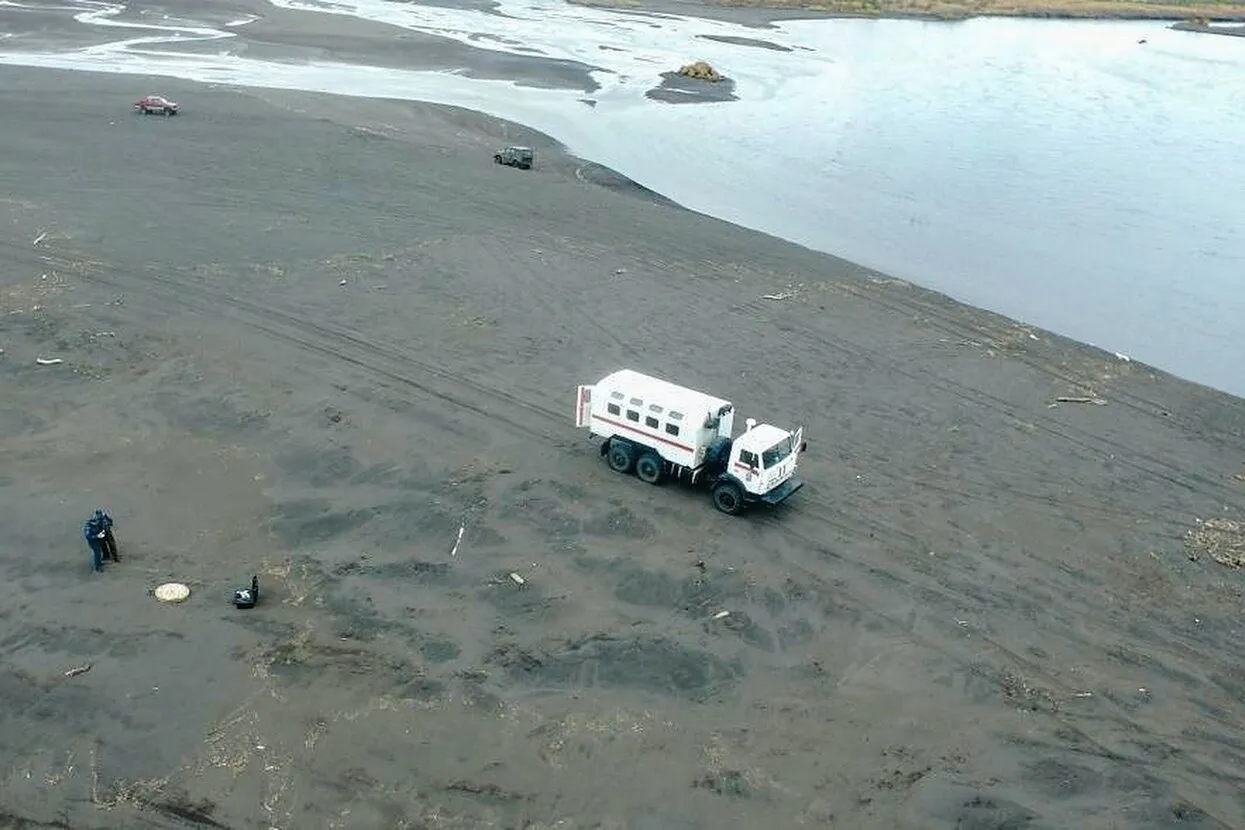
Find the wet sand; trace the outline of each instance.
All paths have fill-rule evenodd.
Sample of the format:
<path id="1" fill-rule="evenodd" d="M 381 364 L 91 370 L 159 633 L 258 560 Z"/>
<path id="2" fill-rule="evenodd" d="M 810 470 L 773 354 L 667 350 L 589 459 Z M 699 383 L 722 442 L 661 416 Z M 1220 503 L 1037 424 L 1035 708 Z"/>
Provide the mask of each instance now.
<path id="1" fill-rule="evenodd" d="M 1245 402 L 952 302 L 900 281 L 655 201 L 519 128 L 465 112 L 400 103 L 5 68 L 0 76 L 0 527 L 0 827 L 441 828 L 1238 828 L 1245 825 L 1241 573 L 1216 561 L 1241 544 L 1245 502 Z M 784 508 L 726 518 L 700 490 L 649 486 L 611 472 L 572 420 L 575 387 L 627 365 L 732 398 L 745 416 L 807 426 L 806 487 Z M 80 525 L 97 505 L 113 513 L 123 561 L 93 575 Z M 522 172 L 491 164 L 493 148 L 518 138 L 537 147 L 537 168 Z M 184 104 L 177 119 L 132 115 L 132 99 L 159 90 Z M 193 588 L 187 603 L 162 605 L 147 592 L 168 579 Z M 256 573 L 261 605 L 239 612 L 228 600 Z"/>

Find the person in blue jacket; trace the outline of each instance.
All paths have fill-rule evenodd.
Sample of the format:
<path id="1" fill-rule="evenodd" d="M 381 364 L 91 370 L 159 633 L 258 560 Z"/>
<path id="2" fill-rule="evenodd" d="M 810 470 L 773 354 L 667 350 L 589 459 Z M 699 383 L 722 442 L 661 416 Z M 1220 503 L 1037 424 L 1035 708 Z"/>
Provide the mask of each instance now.
<path id="1" fill-rule="evenodd" d="M 113 520 L 107 512 L 98 508 L 91 517 L 84 523 L 83 530 L 84 535 L 93 555 L 93 567 L 95 571 L 102 571 L 104 560 L 119 561 L 116 551 L 115 539 L 112 534 Z"/>

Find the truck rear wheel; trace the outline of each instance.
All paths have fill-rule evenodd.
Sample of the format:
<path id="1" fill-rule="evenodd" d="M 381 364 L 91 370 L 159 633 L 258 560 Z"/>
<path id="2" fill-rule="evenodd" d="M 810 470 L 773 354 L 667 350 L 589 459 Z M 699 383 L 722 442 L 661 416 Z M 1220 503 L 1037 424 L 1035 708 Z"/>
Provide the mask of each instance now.
<path id="1" fill-rule="evenodd" d="M 607 460 L 612 470 L 621 473 L 627 473 L 631 471 L 634 461 L 634 454 L 631 446 L 614 440 L 610 445 L 607 455 Z"/>
<path id="2" fill-rule="evenodd" d="M 660 483 L 663 477 L 663 464 L 661 458 L 652 452 L 647 452 L 640 456 L 636 463 L 636 475 L 642 481 L 651 485 L 656 485 Z"/>
<path id="3" fill-rule="evenodd" d="M 738 485 L 729 481 L 716 483 L 712 491 L 712 496 L 715 507 L 720 511 L 729 515 L 737 515 L 742 511 L 744 503 L 742 493 Z"/>

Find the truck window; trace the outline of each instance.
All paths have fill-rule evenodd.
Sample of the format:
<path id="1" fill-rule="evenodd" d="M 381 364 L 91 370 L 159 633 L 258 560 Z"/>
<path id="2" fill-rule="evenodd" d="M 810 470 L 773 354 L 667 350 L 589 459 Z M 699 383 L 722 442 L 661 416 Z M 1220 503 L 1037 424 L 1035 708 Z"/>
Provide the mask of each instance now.
<path id="1" fill-rule="evenodd" d="M 667 423 L 665 426 L 665 432 L 670 435 L 675 436 L 679 436 L 679 428 L 677 424 Z"/>
<path id="2" fill-rule="evenodd" d="M 616 416 L 621 414 L 621 410 L 619 405 L 614 403 L 609 403 L 607 406 L 607 411 L 611 414 Z"/>
<path id="3" fill-rule="evenodd" d="M 649 410 L 654 413 L 658 415 L 662 413 L 663 409 L 660 405 L 656 404 L 649 405 Z"/>
<path id="4" fill-rule="evenodd" d="M 681 412 L 671 411 L 668 414 L 669 419 L 675 421 L 682 421 L 684 416 Z"/>
<path id="5" fill-rule="evenodd" d="M 791 453 L 793 449 L 792 442 L 794 437 L 788 436 L 767 450 L 762 455 L 762 459 L 765 467 L 768 469 L 776 466 L 786 459 Z"/>
<path id="6" fill-rule="evenodd" d="M 631 398 L 629 402 L 632 406 L 639 408 L 643 407 L 643 403 L 642 399 L 636 398 Z"/>
<path id="7" fill-rule="evenodd" d="M 647 427 L 655 429 L 659 427 L 659 421 L 657 418 L 650 415 L 651 416 L 646 416 L 645 422 Z"/>
<path id="8" fill-rule="evenodd" d="M 756 454 L 750 451 L 741 451 L 740 456 L 740 462 L 750 468 L 756 468 L 758 465 L 758 460 Z"/>
<path id="9" fill-rule="evenodd" d="M 640 415 L 637 411 L 628 409 L 626 416 L 629 421 L 638 422 L 640 419 Z"/>

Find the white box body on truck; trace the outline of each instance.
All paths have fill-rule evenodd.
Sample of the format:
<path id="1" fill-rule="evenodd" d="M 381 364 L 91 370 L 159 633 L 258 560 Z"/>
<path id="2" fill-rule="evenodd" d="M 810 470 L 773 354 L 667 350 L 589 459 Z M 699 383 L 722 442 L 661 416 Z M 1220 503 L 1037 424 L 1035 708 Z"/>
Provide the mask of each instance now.
<path id="1" fill-rule="evenodd" d="M 618 370 L 592 385 L 579 385 L 575 426 L 588 429 L 591 435 L 602 439 L 601 453 L 616 472 L 633 473 L 643 481 L 656 485 L 673 478 L 708 484 L 716 509 L 733 516 L 752 503 L 778 504 L 786 500 L 804 485 L 795 475 L 799 455 L 805 448 L 802 427 L 793 432 L 749 419 L 744 433 L 733 438 L 734 406 L 728 401 L 631 370 Z"/>

